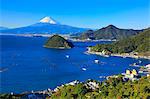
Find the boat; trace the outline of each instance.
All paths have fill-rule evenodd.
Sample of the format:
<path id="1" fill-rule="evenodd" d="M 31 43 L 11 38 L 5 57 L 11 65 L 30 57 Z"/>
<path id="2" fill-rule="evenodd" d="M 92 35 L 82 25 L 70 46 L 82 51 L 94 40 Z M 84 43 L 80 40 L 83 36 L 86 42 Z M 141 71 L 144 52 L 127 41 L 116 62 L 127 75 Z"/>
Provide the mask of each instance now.
<path id="1" fill-rule="evenodd" d="M 138 67 L 140 66 L 136 64 L 138 63 L 134 63 L 129 65 L 130 66 Z"/>
<path id="2" fill-rule="evenodd" d="M 105 55 L 104 57 L 109 57 L 109 55 Z"/>
<path id="3" fill-rule="evenodd" d="M 94 60 L 95 63 L 99 63 L 99 60 L 95 59 L 97 60 Z"/>
<path id="4" fill-rule="evenodd" d="M 99 76 L 99 78 L 107 78 L 104 76 Z"/>
<path id="5" fill-rule="evenodd" d="M 9 94 L 13 95 L 15 93 L 12 92 Z"/>
<path id="6" fill-rule="evenodd" d="M 67 55 L 66 54 L 66 58 L 69 58 L 71 56 Z"/>
<path id="7" fill-rule="evenodd" d="M 0 68 L 0 72 L 3 72 L 8 70 L 8 68 Z"/>
<path id="8" fill-rule="evenodd" d="M 139 63 L 142 63 L 141 59 L 140 61 L 139 59 Z"/>
<path id="9" fill-rule="evenodd" d="M 123 58 L 126 58 L 126 56 L 123 56 Z"/>
<path id="10" fill-rule="evenodd" d="M 134 64 L 130 64 L 130 66 L 136 66 L 136 63 L 132 63 Z"/>
<path id="11" fill-rule="evenodd" d="M 143 71 L 139 71 L 138 73 L 143 73 Z"/>
<path id="12" fill-rule="evenodd" d="M 83 71 L 86 71 L 86 68 L 82 68 Z"/>

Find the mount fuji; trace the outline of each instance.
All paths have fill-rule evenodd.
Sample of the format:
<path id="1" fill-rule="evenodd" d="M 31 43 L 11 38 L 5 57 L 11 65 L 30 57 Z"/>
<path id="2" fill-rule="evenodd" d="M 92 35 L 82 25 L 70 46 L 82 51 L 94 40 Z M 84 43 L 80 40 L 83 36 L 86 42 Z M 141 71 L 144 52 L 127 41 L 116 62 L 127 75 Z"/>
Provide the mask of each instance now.
<path id="1" fill-rule="evenodd" d="M 42 23 L 46 23 L 55 24 L 59 24 L 57 21 L 50 17 L 45 17 L 39 21 Z"/>
<path id="2" fill-rule="evenodd" d="M 34 24 L 28 26 L 16 28 L 4 30 L 1 30 L 0 33 L 20 34 L 71 34 L 83 32 L 89 29 L 87 28 L 83 28 L 75 27 L 67 25 L 61 24 L 52 18 L 50 17 L 45 17 L 43 18 L 38 22 Z"/>

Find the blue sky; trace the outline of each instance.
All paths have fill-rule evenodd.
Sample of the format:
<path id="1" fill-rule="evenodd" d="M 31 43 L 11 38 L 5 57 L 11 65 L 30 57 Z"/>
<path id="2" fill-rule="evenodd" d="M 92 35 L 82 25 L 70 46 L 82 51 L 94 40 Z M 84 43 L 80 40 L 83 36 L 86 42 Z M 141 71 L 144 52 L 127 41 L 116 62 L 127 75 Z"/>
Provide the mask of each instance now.
<path id="1" fill-rule="evenodd" d="M 36 23 L 37 22 L 42 18 L 46 16 L 50 16 L 52 17 L 59 22 L 63 24 L 80 27 L 95 28 L 100 28 L 106 26 L 110 24 L 116 25 L 117 27 L 124 28 L 128 28 L 139 29 L 146 28 L 150 26 L 150 0 L 0 0 L 1 2 L 0 8 L 0 26 L 4 26 L 13 28 L 14 27 L 18 27 L 25 26 Z"/>

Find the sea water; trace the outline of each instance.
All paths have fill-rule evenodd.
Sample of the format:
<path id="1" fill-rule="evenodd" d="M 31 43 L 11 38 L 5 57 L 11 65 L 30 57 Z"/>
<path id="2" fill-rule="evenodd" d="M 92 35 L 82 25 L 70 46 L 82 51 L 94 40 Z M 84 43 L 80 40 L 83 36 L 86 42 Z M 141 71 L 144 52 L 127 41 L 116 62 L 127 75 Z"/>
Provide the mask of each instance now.
<path id="1" fill-rule="evenodd" d="M 110 42 L 103 41 L 99 42 L 74 42 L 72 43 L 76 46 L 74 48 L 70 49 L 62 50 L 64 49 L 48 49 L 43 47 L 44 44 L 48 38 L 44 37 L 32 37 L 10 36 L 0 36 L 1 42 L 0 40 L 1 45 L 0 50 L 1 50 L 0 55 L 1 56 L 0 61 L 0 68 L 1 70 L 0 75 L 1 79 L 0 86 L 0 93 L 8 93 L 12 92 L 19 93 L 27 91 L 31 91 L 42 90 L 49 88 L 53 89 L 58 86 L 75 80 L 84 81 L 88 79 L 93 79 L 101 81 L 107 79 L 104 77 L 125 72 L 126 69 L 130 69 L 132 70 L 133 68 L 138 70 L 140 68 L 130 66 L 128 65 L 139 61 L 139 60 L 143 61 L 139 64 L 141 65 L 145 65 L 149 63 L 150 63 L 149 60 L 143 59 L 124 58 L 118 57 L 104 57 L 96 55 L 88 55 L 84 53 L 87 49 L 88 46 L 92 46 L 97 44 L 108 43 L 112 43 Z M 99 60 L 99 64 L 95 63 L 94 60 Z M 66 55 L 68 56 L 70 57 L 66 57 Z"/>

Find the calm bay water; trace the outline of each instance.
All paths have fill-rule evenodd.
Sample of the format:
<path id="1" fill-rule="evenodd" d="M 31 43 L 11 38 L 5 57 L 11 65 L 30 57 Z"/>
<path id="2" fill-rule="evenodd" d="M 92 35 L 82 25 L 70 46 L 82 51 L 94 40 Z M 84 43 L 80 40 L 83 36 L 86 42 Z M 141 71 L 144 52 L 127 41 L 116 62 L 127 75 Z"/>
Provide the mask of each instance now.
<path id="1" fill-rule="evenodd" d="M 42 47 L 45 42 L 47 38 L 29 37 L 6 36 L 0 36 L 1 40 L 1 49 L 0 47 L 1 53 L 0 52 L 1 59 L 0 64 L 2 72 L 0 72 L 1 78 L 1 83 L 0 81 L 1 86 L 0 91 L 1 93 L 8 92 L 6 93 L 13 92 L 18 93 L 26 91 L 37 90 L 41 90 L 49 88 L 54 88 L 59 85 L 64 84 L 71 81 L 76 80 L 84 81 L 88 79 L 104 80 L 106 78 L 101 78 L 98 76 L 107 76 L 117 74 L 124 72 L 125 72 L 126 69 L 134 69 L 132 68 L 139 69 L 136 67 L 132 67 L 128 65 L 131 64 L 140 60 L 143 62 L 139 65 L 145 65 L 149 63 L 150 63 L 149 60 L 141 59 L 126 58 L 116 57 L 103 57 L 96 55 L 87 55 L 83 53 L 86 51 L 86 47 L 89 46 L 95 45 L 99 43 L 112 43 L 110 42 L 73 42 L 75 46 L 74 48 L 67 50 L 49 49 Z M 93 60 L 98 59 L 103 63 L 101 64 L 95 64 Z M 70 56 L 70 58 L 66 58 L 66 54 Z M 83 71 L 82 68 L 86 68 L 86 71 Z"/>

